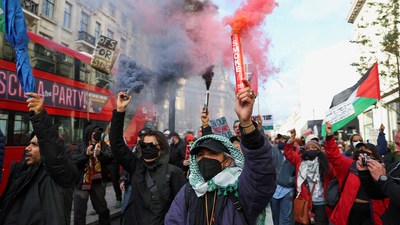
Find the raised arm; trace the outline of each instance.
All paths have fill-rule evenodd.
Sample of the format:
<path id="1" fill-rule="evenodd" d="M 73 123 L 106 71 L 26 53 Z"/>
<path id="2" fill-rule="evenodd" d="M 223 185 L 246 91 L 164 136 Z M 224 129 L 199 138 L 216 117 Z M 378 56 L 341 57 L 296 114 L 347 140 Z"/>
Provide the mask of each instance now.
<path id="1" fill-rule="evenodd" d="M 124 101 L 123 98 L 126 93 L 121 91 L 118 95 L 117 104 L 117 110 L 113 110 L 113 116 L 111 122 L 112 126 L 111 127 L 110 143 L 112 152 L 115 159 L 119 162 L 122 167 L 130 173 L 134 173 L 134 169 L 136 164 L 140 160 L 136 156 L 129 148 L 126 144 L 123 137 L 123 130 L 125 111 L 131 99 L 131 95 L 128 101 Z"/>
<path id="2" fill-rule="evenodd" d="M 251 94 L 250 83 L 246 80 L 244 80 L 246 87 L 239 92 L 236 96 L 235 110 L 239 118 L 242 136 L 241 146 L 245 160 L 242 172 L 239 178 L 238 191 L 241 204 L 249 224 L 255 224 L 256 218 L 268 204 L 274 193 L 276 188 L 276 169 L 275 160 L 273 160 L 272 148 L 265 135 L 257 129 L 257 123 L 250 121 L 254 103 L 254 99 Z"/>
<path id="3" fill-rule="evenodd" d="M 43 99 L 35 93 L 27 93 L 27 95 L 32 97 L 27 100 L 28 106 L 31 112 L 30 117 L 34 131 L 37 137 L 38 141 L 41 159 L 45 167 L 44 167 L 47 173 L 57 185 L 64 187 L 70 187 L 74 186 L 77 178 L 77 167 L 67 155 L 64 147 L 55 127 L 46 111 L 43 107 Z"/>
<path id="4" fill-rule="evenodd" d="M 209 112 L 204 110 L 203 110 L 200 119 L 201 117 L 202 125 L 202 135 L 205 136 L 210 134 L 214 134 L 212 130 L 212 128 L 209 124 Z"/>
<path id="5" fill-rule="evenodd" d="M 332 132 L 332 124 L 328 122 L 326 122 L 326 126 L 325 127 L 327 135 L 325 144 L 326 148 L 326 154 L 329 161 L 333 167 L 337 175 L 337 176 L 342 175 L 346 175 L 349 167 L 354 160 L 351 159 L 343 156 L 340 152 Z"/>
<path id="6" fill-rule="evenodd" d="M 296 166 L 298 162 L 302 160 L 301 157 L 302 156 L 298 154 L 293 151 L 294 146 L 294 142 L 296 135 L 296 131 L 297 130 L 293 129 L 291 131 L 290 129 L 291 136 L 287 144 L 285 144 L 284 155 L 292 165 Z"/>
<path id="7" fill-rule="evenodd" d="M 377 147 L 379 155 L 383 155 L 387 153 L 388 152 L 387 141 L 385 137 L 384 129 L 385 129 L 384 125 L 382 123 L 380 129 L 380 130 L 377 141 Z"/>

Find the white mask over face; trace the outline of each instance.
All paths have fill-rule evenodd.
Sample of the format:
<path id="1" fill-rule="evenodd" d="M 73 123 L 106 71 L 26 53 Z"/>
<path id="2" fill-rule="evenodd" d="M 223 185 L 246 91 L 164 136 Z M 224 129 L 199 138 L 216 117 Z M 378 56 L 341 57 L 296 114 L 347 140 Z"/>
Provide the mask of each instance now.
<path id="1" fill-rule="evenodd" d="M 355 141 L 357 142 L 353 142 L 353 145 L 355 149 L 357 145 L 357 144 L 361 143 L 361 141 Z"/>

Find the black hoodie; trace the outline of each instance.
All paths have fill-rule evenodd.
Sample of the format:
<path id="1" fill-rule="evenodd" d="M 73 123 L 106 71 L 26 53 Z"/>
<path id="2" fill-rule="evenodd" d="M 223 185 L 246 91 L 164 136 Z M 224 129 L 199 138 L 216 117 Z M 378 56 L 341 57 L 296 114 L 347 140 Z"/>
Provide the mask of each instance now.
<path id="1" fill-rule="evenodd" d="M 81 190 L 83 182 L 83 178 L 85 171 L 85 166 L 89 159 L 89 155 L 86 154 L 87 148 L 89 145 L 89 141 L 91 140 L 92 134 L 95 129 L 100 127 L 94 125 L 90 125 L 86 127 L 84 134 L 84 138 L 83 142 L 77 144 L 73 150 L 71 156 L 72 159 L 76 164 L 78 168 L 79 177 L 76 188 Z M 101 141 L 101 149 L 100 153 L 97 157 L 99 160 L 101 165 L 102 179 L 105 184 L 108 176 L 107 164 L 108 165 L 112 162 L 113 158 L 110 148 L 105 142 Z"/>

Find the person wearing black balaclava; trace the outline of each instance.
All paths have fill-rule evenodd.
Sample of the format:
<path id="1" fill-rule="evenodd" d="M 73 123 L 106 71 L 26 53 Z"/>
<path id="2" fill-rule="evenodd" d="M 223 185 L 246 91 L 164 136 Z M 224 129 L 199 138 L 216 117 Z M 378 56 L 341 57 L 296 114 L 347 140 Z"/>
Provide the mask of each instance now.
<path id="1" fill-rule="evenodd" d="M 107 181 L 108 173 L 107 166 L 112 162 L 113 158 L 109 146 L 103 141 L 101 141 L 101 134 L 103 129 L 95 125 L 90 125 L 86 127 L 84 135 L 84 141 L 76 145 L 71 154 L 71 158 L 76 164 L 78 168 L 79 176 L 74 192 L 74 224 L 78 225 L 82 225 L 86 224 L 86 219 L 87 203 L 89 195 L 94 209 L 97 213 L 99 217 L 99 224 L 110 224 L 110 214 L 105 197 L 106 190 L 105 189 L 105 185 Z"/>
<path id="2" fill-rule="evenodd" d="M 305 147 L 305 151 L 300 154 L 297 154 L 293 152 L 294 143 L 296 135 L 296 129 L 290 130 L 291 136 L 285 147 L 284 154 L 288 161 L 292 163 L 296 168 L 296 198 L 304 199 L 310 201 L 310 210 L 314 215 L 311 214 L 310 217 L 314 217 L 315 223 L 319 225 L 329 224 L 329 217 L 332 211 L 332 210 L 325 205 L 325 201 L 326 189 L 329 183 L 333 178 L 333 170 L 325 153 L 321 151 L 321 147 L 319 143 L 313 140 L 306 143 Z"/>
<path id="3" fill-rule="evenodd" d="M 117 105 L 117 110 L 113 111 L 111 134 L 111 148 L 114 156 L 120 164 L 131 176 L 131 194 L 127 205 L 124 212 L 124 224 L 138 224 L 155 225 L 164 224 L 164 218 L 175 196 L 186 182 L 183 171 L 179 168 L 169 163 L 169 158 L 170 150 L 168 142 L 164 134 L 158 131 L 148 130 L 143 134 L 143 139 L 138 143 L 137 152 L 136 154 L 129 150 L 123 139 L 123 132 L 125 111 L 131 99 L 124 101 L 123 98 L 126 93 L 122 92 L 118 94 Z"/>

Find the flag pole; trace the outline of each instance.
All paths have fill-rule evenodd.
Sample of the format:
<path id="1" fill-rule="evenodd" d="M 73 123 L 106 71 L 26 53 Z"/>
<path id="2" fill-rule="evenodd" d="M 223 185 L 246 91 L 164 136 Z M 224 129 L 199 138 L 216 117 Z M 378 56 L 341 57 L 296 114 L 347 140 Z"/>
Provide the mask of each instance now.
<path id="1" fill-rule="evenodd" d="M 87 118 L 88 122 L 90 122 L 89 113 L 89 92 L 91 83 L 91 79 L 93 68 L 92 66 L 91 69 L 89 76 L 88 83 L 87 100 L 86 98 L 87 102 L 86 100 L 87 114 Z"/>

